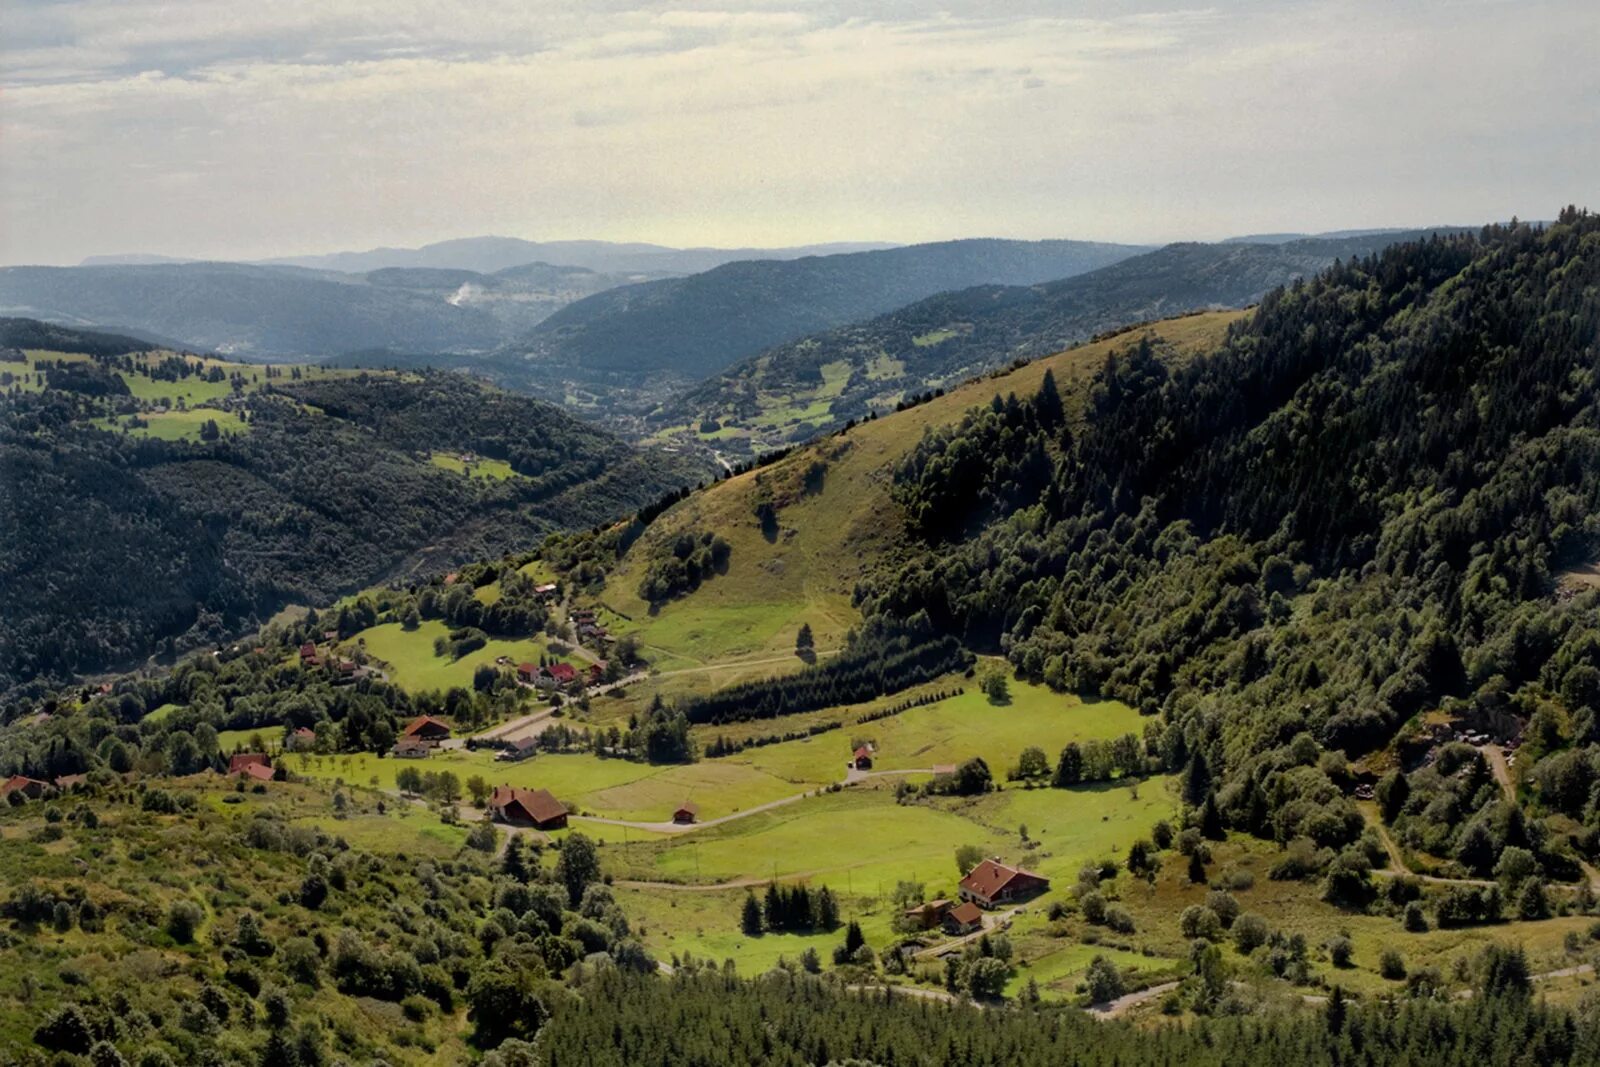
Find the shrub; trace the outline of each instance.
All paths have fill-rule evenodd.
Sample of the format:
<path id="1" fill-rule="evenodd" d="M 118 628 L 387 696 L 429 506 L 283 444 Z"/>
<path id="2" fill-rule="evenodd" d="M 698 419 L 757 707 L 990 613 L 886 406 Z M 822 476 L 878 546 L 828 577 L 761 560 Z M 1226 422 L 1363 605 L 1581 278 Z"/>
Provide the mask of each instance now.
<path id="1" fill-rule="evenodd" d="M 1379 973 L 1385 979 L 1398 981 L 1405 978 L 1407 972 L 1403 957 L 1397 950 L 1390 948 L 1385 950 L 1380 954 L 1379 965 Z"/>
<path id="2" fill-rule="evenodd" d="M 1232 928 L 1232 936 L 1238 950 L 1243 954 L 1248 955 L 1267 941 L 1270 935 L 1270 931 L 1265 920 L 1261 917 L 1252 913 L 1246 913 L 1238 918 Z"/>
<path id="3" fill-rule="evenodd" d="M 1354 946 L 1352 941 L 1348 938 L 1343 936 L 1336 936 L 1328 942 L 1327 947 L 1331 963 L 1338 968 L 1346 968 L 1352 964 Z"/>
<path id="4" fill-rule="evenodd" d="M 1200 905 L 1190 905 L 1180 914 L 1180 929 L 1184 937 L 1192 939 L 1201 938 L 1208 940 L 1216 940 L 1221 934 L 1221 923 L 1216 913 L 1206 906 Z"/>

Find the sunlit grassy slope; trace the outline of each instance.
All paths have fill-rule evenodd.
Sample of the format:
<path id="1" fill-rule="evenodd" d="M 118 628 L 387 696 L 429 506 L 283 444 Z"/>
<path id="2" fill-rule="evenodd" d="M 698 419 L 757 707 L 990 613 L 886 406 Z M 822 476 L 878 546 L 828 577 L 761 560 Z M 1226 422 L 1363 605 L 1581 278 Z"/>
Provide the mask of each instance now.
<path id="1" fill-rule="evenodd" d="M 803 621 L 811 623 L 820 649 L 835 647 L 858 617 L 849 600 L 854 586 L 876 562 L 898 550 L 899 513 L 890 496 L 892 467 L 931 427 L 957 422 L 967 409 L 1009 392 L 1035 392 L 1047 369 L 1052 371 L 1071 411 L 1107 355 L 1148 334 L 1163 344 L 1169 358 L 1182 359 L 1217 342 L 1240 311 L 1196 315 L 1158 323 L 1033 362 L 1013 372 L 972 382 L 919 407 L 866 423 L 803 448 L 775 464 L 720 483 L 683 501 L 657 520 L 628 553 L 608 581 L 604 602 L 637 622 L 643 643 L 690 662 L 745 656 L 778 655 L 793 649 L 795 632 Z M 727 572 L 711 578 L 690 594 L 653 610 L 636 592 L 648 565 L 680 531 L 719 532 L 733 547 Z M 772 537 L 762 531 L 755 506 L 770 499 L 778 509 L 779 530 Z M 818 462 L 825 466 L 820 490 L 807 492 L 806 471 Z"/>

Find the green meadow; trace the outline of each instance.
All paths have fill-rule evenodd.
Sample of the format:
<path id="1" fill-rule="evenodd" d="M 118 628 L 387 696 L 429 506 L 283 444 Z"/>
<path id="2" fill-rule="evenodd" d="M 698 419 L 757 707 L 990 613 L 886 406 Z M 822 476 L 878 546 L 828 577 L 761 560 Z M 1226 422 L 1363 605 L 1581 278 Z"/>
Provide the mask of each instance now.
<path id="1" fill-rule="evenodd" d="M 93 424 L 103 428 L 163 440 L 200 440 L 203 426 L 209 421 L 215 421 L 222 435 L 250 433 L 251 425 L 237 413 L 214 408 L 191 407 L 181 410 L 160 410 L 141 412 L 138 417 L 146 424 L 142 426 L 129 425 L 129 419 L 118 417 L 95 420 Z"/>
<path id="2" fill-rule="evenodd" d="M 458 659 L 435 655 L 434 639 L 448 636 L 449 628 L 442 620 L 424 620 L 416 629 L 408 630 L 400 623 L 385 623 L 360 632 L 351 640 L 361 645 L 369 656 L 382 661 L 386 672 L 395 683 L 410 692 L 443 691 L 453 687 L 471 688 L 474 671 L 481 665 L 494 666 L 497 658 L 506 657 L 514 664 L 524 662 L 538 663 L 542 655 L 548 660 L 569 662 L 580 668 L 586 668 L 586 662 L 579 658 L 553 656 L 542 637 L 511 640 L 491 639 L 484 647 Z"/>
<path id="3" fill-rule="evenodd" d="M 521 476 L 504 460 L 480 457 L 469 462 L 465 461 L 458 455 L 450 453 L 435 452 L 430 455 L 430 461 L 434 466 L 475 478 L 479 477 L 494 480 L 503 480 Z"/>

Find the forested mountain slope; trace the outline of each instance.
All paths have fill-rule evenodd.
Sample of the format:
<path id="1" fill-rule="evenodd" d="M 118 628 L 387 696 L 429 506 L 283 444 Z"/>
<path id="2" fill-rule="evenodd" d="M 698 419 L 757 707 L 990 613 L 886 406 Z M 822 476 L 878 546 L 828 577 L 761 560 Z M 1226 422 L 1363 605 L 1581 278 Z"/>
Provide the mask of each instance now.
<path id="1" fill-rule="evenodd" d="M 982 283 L 1025 284 L 1077 274 L 1118 261 L 1141 250 L 1135 247 L 1068 241 L 967 240 L 787 261 L 734 262 L 690 277 L 619 289 L 577 302 L 542 324 L 507 356 L 521 355 L 531 362 L 526 374 L 545 381 L 544 389 L 563 379 L 598 385 L 637 386 L 660 377 L 681 382 L 697 380 L 773 344 L 810 332 L 876 314 L 937 292 Z"/>
<path id="2" fill-rule="evenodd" d="M 630 548 L 608 580 L 606 596 L 628 611 L 680 531 L 715 531 L 733 545 L 728 572 L 659 607 L 652 626 L 681 627 L 699 611 L 769 621 L 778 636 L 820 602 L 848 626 L 847 602 L 869 620 L 1008 656 L 1022 675 L 1067 690 L 1120 698 L 1151 716 L 1144 741 L 1152 764 L 1184 775 L 1185 799 L 1209 821 L 1304 846 L 1291 877 L 1330 876 L 1332 894 L 1370 900 L 1354 786 L 1377 784 L 1396 838 L 1442 872 L 1485 878 L 1516 848 L 1549 877 L 1576 877 L 1578 860 L 1600 858 L 1600 808 L 1588 787 L 1600 765 L 1600 593 L 1561 580 L 1564 570 L 1600 555 L 1600 219 L 1570 209 L 1550 228 L 1514 225 L 1402 244 L 1275 292 L 1220 334 L 1216 314 L 1169 322 L 1052 357 L 825 439 L 677 505 Z M 1509 804 L 1478 751 L 1433 740 L 1443 728 L 1521 742 Z M 746 703 L 796 699 L 827 680 L 798 677 L 742 693 Z M 1191 322 L 1199 345 L 1173 346 L 1169 335 Z"/>
<path id="3" fill-rule="evenodd" d="M 987 286 L 941 293 L 873 319 L 780 345 L 705 381 L 650 415 L 657 428 L 676 427 L 703 433 L 732 451 L 759 450 L 831 429 L 874 410 L 892 408 L 903 399 L 1024 359 L 1040 357 L 1107 330 L 1203 308 L 1244 306 L 1260 299 L 1268 290 L 1317 272 L 1342 259 L 1363 255 L 1418 234 L 1382 233 L 1273 243 L 1175 244 L 1080 275 L 1031 286 Z"/>
<path id="4" fill-rule="evenodd" d="M 1555 815 L 1600 821 L 1587 791 L 1559 785 L 1600 756 L 1600 644 L 1595 593 L 1553 596 L 1561 568 L 1592 557 L 1600 545 L 1600 348 L 1600 219 L 1571 210 L 1546 231 L 1521 224 L 1400 246 L 1274 293 L 1211 354 L 1173 366 L 1142 342 L 1103 366 L 1080 414 L 1064 410 L 1053 389 L 996 402 L 924 440 L 896 471 L 896 494 L 925 550 L 858 591 L 866 612 L 905 617 L 926 612 L 937 628 L 1007 654 L 1025 676 L 1120 697 L 1152 714 L 1151 751 L 1185 775 L 1187 798 L 1239 829 L 1338 848 L 1361 832 L 1342 762 L 1382 748 L 1415 715 L 1435 709 L 1504 737 L 1538 739 L 1520 755 L 1530 817 L 1514 816 L 1493 787 L 1451 791 L 1442 773 L 1420 766 L 1389 793 L 1401 841 L 1484 876 L 1507 848 L 1530 848 L 1546 872 L 1570 872 L 1596 839 Z"/>
<path id="5" fill-rule="evenodd" d="M 538 401 L 506 394 L 455 375 L 394 376 L 247 366 L 166 354 L 88 355 L 34 352 L 23 362 L 0 363 L 0 689 L 112 667 L 148 653 L 218 640 L 253 627 L 290 602 L 322 603 L 390 575 L 531 546 L 550 530 L 603 523 L 705 473 L 691 462 L 666 454 L 641 452 Z M 75 344 L 67 331 L 53 329 L 55 348 L 102 348 L 93 336 Z"/>
<path id="6" fill-rule="evenodd" d="M 409 353 L 488 349 L 524 332 L 560 307 L 609 287 L 659 277 L 651 274 L 602 274 L 579 268 L 529 262 L 492 274 L 464 270 L 388 268 L 361 275 L 293 267 L 203 262 L 117 266 L 0 268 L 0 312 L 76 325 L 108 325 L 195 347 L 251 357 L 332 356 L 359 350 L 398 349 Z"/>

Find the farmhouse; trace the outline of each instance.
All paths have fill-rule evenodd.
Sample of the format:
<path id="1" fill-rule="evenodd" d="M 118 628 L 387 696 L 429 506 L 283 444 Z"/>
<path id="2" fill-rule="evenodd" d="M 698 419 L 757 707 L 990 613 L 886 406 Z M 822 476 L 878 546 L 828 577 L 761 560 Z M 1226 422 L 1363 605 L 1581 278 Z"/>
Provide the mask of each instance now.
<path id="1" fill-rule="evenodd" d="M 962 935 L 974 932 L 982 927 L 982 913 L 978 906 L 969 900 L 947 912 L 943 920 L 943 928 L 952 935 Z"/>
<path id="2" fill-rule="evenodd" d="M 699 811 L 698 806 L 692 802 L 684 802 L 673 812 L 673 823 L 681 825 L 695 824 Z"/>
<path id="3" fill-rule="evenodd" d="M 1049 880 L 1033 873 L 1003 864 L 997 859 L 985 859 L 960 881 L 959 890 L 962 899 L 986 907 L 1022 900 L 1049 889 Z"/>
<path id="4" fill-rule="evenodd" d="M 310 751 L 315 747 L 316 735 L 314 731 L 305 727 L 300 727 L 290 733 L 285 742 L 285 748 L 292 751 Z"/>
<path id="5" fill-rule="evenodd" d="M 489 811 L 494 820 L 517 825 L 530 825 L 541 830 L 566 828 L 567 822 L 567 810 L 549 791 L 538 789 L 523 789 L 506 785 L 494 788 L 489 801 Z"/>
<path id="6" fill-rule="evenodd" d="M 510 762 L 517 762 L 528 758 L 536 754 L 538 743 L 538 735 L 524 735 L 508 742 L 507 747 L 497 754 L 495 758 L 499 761 Z"/>
<path id="7" fill-rule="evenodd" d="M 267 769 L 270 777 L 271 762 L 268 756 L 262 753 L 239 753 L 230 757 L 227 775 L 232 776 L 245 774 L 249 766 L 260 766 Z"/>
<path id="8" fill-rule="evenodd" d="M 428 758 L 433 748 L 427 741 L 414 737 L 402 737 L 396 742 L 391 751 L 396 758 Z"/>
<path id="9" fill-rule="evenodd" d="M 566 663 L 552 663 L 545 669 L 556 685 L 564 686 L 576 681 L 578 676 L 574 667 Z"/>
<path id="10" fill-rule="evenodd" d="M 299 653 L 302 663 L 307 666 L 316 666 L 319 662 L 316 646 L 309 641 L 302 644 L 300 648 Z"/>
<path id="11" fill-rule="evenodd" d="M 423 715 L 412 720 L 402 732 L 402 738 L 412 738 L 434 746 L 450 737 L 450 727 L 442 721 L 431 716 Z"/>
<path id="12" fill-rule="evenodd" d="M 0 797 L 8 798 L 14 793 L 18 793 L 30 799 L 38 799 L 52 788 L 50 784 L 44 781 L 20 775 L 15 775 L 0 784 Z"/>
<path id="13" fill-rule="evenodd" d="M 554 583 L 544 583 L 535 586 L 533 591 L 536 596 L 541 599 L 547 599 L 555 595 L 558 590 L 558 586 Z"/>
<path id="14" fill-rule="evenodd" d="M 871 770 L 873 763 L 873 750 L 871 744 L 864 744 L 854 751 L 852 759 L 852 766 L 858 770 Z"/>
<path id="15" fill-rule="evenodd" d="M 86 774 L 74 774 L 56 777 L 53 784 L 57 790 L 65 791 L 85 784 L 87 780 Z"/>
<path id="16" fill-rule="evenodd" d="M 529 662 L 519 663 L 516 670 L 518 681 L 525 684 L 535 684 L 539 678 L 540 668 L 536 664 Z"/>
<path id="17" fill-rule="evenodd" d="M 260 782 L 272 781 L 275 776 L 274 769 L 267 765 L 258 763 L 251 763 L 243 767 L 239 773 L 239 777 L 248 778 Z"/>
<path id="18" fill-rule="evenodd" d="M 917 924 L 921 929 L 926 930 L 940 924 L 951 909 L 951 901 L 942 899 L 922 903 L 905 910 L 903 914 L 906 919 Z"/>

